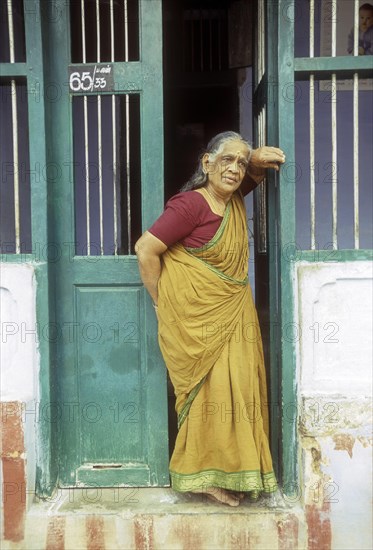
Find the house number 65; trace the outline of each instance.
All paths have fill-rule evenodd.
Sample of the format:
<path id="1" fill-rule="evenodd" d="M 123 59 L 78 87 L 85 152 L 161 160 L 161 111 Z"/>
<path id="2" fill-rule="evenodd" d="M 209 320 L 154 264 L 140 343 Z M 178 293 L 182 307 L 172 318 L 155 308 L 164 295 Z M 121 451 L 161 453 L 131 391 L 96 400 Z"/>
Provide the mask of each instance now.
<path id="1" fill-rule="evenodd" d="M 106 79 L 103 77 L 99 77 L 93 78 L 89 72 L 73 72 L 70 76 L 70 82 L 69 80 L 70 89 L 75 92 L 86 91 L 91 91 L 95 88 L 105 88 L 106 84 Z"/>

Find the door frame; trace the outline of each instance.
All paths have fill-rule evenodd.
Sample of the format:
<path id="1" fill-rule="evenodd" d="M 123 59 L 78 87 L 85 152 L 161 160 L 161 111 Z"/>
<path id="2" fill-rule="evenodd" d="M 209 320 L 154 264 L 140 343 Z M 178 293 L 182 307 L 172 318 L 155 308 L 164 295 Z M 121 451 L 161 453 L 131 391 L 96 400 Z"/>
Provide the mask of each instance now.
<path id="1" fill-rule="evenodd" d="M 294 102 L 287 99 L 284 90 L 291 89 L 294 84 L 294 3 L 288 0 L 268 1 L 258 0 L 256 7 L 257 25 L 258 32 L 264 32 L 264 51 L 256 52 L 256 61 L 261 60 L 264 73 L 254 80 L 254 101 L 256 117 L 262 107 L 265 107 L 265 127 L 267 144 L 281 148 L 286 154 L 286 164 L 278 173 L 271 169 L 267 176 L 267 202 L 266 206 L 267 226 L 267 255 L 269 283 L 269 330 L 270 386 L 269 403 L 271 426 L 270 435 L 274 466 L 284 494 L 290 497 L 299 494 L 298 461 L 297 402 L 296 345 L 298 336 L 296 323 L 294 274 L 297 249 L 295 241 L 295 159 Z M 262 10 L 259 16 L 258 2 L 262 2 Z M 263 18 L 260 26 L 259 17 Z M 256 42 L 260 40 L 259 33 Z"/>

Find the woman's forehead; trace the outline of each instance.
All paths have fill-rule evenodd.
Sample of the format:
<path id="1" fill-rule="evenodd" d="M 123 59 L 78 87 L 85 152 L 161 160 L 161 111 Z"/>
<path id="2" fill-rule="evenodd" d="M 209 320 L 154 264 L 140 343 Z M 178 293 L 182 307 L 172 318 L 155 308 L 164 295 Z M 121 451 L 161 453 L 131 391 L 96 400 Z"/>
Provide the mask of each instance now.
<path id="1" fill-rule="evenodd" d="M 228 153 L 236 155 L 238 155 L 246 157 L 249 155 L 249 149 L 247 145 L 243 142 L 239 140 L 231 140 L 233 141 L 228 141 L 224 144 L 220 154 L 224 154 Z"/>

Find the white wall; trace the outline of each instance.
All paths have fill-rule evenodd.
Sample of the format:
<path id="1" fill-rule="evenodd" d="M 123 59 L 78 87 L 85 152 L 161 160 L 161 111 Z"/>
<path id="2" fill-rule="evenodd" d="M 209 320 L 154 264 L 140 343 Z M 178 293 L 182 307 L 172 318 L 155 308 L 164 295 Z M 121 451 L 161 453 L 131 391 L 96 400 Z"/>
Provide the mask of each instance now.
<path id="1" fill-rule="evenodd" d="M 372 264 L 368 262 L 346 262 L 342 263 L 299 263 L 297 267 L 297 297 L 298 319 L 301 330 L 297 358 L 300 408 L 299 431 L 306 504 L 329 510 L 332 534 L 332 547 L 339 550 L 355 548 L 367 549 L 372 547 L 371 501 L 372 497 L 371 466 L 372 462 L 371 435 L 372 401 L 372 321 L 373 289 Z"/>
<path id="2" fill-rule="evenodd" d="M 26 453 L 19 457 L 25 459 L 27 495 L 27 505 L 30 505 L 35 486 L 36 468 L 36 445 L 38 414 L 39 376 L 39 362 L 38 341 L 36 319 L 36 280 L 33 266 L 25 264 L 0 263 L 0 309 L 1 331 L 0 360 L 0 400 L 2 407 L 2 422 L 6 422 L 13 415 L 21 414 L 22 422 L 22 427 Z M 0 471 L 0 484 L 2 488 L 3 475 Z"/>
<path id="3" fill-rule="evenodd" d="M 0 307 L 1 329 L 1 349 L 0 353 L 1 367 L 1 389 L 0 397 L 1 401 L 19 401 L 26 402 L 36 398 L 38 391 L 38 378 L 39 360 L 37 339 L 36 310 L 36 285 L 33 266 L 28 265 L 2 263 L 0 275 Z"/>

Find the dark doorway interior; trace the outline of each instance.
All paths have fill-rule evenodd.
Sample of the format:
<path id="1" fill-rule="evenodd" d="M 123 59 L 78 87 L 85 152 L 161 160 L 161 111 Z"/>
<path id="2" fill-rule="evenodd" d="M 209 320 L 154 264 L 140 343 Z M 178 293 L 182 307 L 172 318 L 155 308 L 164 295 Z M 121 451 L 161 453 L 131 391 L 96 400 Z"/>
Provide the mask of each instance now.
<path id="1" fill-rule="evenodd" d="M 228 15 L 230 2 L 226 0 L 163 0 L 164 57 L 164 105 L 165 151 L 165 198 L 167 199 L 179 190 L 194 170 L 198 156 L 206 143 L 218 132 L 239 127 L 239 113 L 236 70 L 229 68 Z"/>
<path id="2" fill-rule="evenodd" d="M 233 2 L 226 0 L 163 0 L 164 94 L 165 174 L 165 196 L 166 200 L 179 191 L 180 187 L 187 181 L 194 171 L 198 158 L 207 142 L 216 134 L 229 129 L 239 131 L 239 99 L 237 85 L 237 68 L 230 68 L 229 17 Z M 172 386 L 169 381 L 169 436 L 170 454 L 174 447 L 177 430 L 177 420 L 175 410 L 175 399 Z"/>

